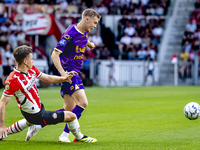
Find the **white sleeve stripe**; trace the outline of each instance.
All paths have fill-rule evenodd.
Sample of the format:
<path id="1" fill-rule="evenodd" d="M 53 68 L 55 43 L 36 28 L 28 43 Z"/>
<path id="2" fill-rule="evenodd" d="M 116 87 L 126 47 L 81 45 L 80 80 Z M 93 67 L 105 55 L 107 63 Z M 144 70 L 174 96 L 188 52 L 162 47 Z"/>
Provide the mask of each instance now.
<path id="1" fill-rule="evenodd" d="M 42 71 L 37 77 L 38 78 L 42 75 Z"/>
<path id="2" fill-rule="evenodd" d="M 10 97 L 14 96 L 12 95 L 10 95 L 3 93 L 3 95 Z"/>
<path id="3" fill-rule="evenodd" d="M 53 49 L 56 50 L 62 53 L 62 51 L 56 48 Z"/>

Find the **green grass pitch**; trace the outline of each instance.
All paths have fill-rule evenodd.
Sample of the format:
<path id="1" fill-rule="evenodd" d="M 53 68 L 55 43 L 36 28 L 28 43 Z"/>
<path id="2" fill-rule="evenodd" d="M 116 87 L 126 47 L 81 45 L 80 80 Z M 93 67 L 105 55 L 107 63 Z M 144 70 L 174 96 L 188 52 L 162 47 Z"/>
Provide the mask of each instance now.
<path id="1" fill-rule="evenodd" d="M 5 139 L 0 142 L 0 150 L 6 150 L 10 149 L 17 150 L 68 150 L 74 150 L 78 149 L 85 150 L 132 150 L 136 149 L 141 150 L 174 150 L 187 150 L 200 149 L 200 119 L 194 120 L 193 121 L 186 119 L 183 113 L 183 109 L 186 104 L 193 101 L 200 104 L 200 87 L 196 86 L 181 86 L 177 87 L 160 86 L 156 87 L 86 87 L 86 93 L 89 103 L 87 108 L 80 119 L 81 130 L 83 134 L 97 138 L 98 142 L 93 144 L 81 143 L 61 143 L 57 142 L 59 136 L 62 132 L 65 125 L 64 123 L 56 124 L 58 125 L 47 126 L 39 131 L 36 136 L 32 137 L 30 141 L 26 142 L 24 141 L 27 129 L 17 134 L 10 135 Z M 63 107 L 63 100 L 59 93 L 60 87 L 52 87 L 54 88 L 39 89 L 40 98 L 47 110 L 56 110 Z M 7 127 L 17 121 L 23 118 L 15 100 L 13 97 L 6 107 L 6 112 L 5 121 Z M 74 140 L 72 134 L 70 134 L 70 140 Z M 4 90 L 0 90 L 1 94 Z"/>

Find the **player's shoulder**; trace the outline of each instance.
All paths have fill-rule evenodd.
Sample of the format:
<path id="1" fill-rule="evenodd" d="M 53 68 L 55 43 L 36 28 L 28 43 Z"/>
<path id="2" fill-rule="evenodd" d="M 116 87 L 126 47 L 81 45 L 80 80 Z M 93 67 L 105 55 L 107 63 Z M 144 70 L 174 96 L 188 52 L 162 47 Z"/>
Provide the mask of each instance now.
<path id="1" fill-rule="evenodd" d="M 63 35 L 68 35 L 73 36 L 75 33 L 75 24 L 70 25 L 64 32 Z"/>
<path id="2" fill-rule="evenodd" d="M 15 83 L 17 79 L 18 75 L 19 77 L 18 72 L 14 71 L 12 71 L 9 75 L 5 82 L 5 86 L 7 83 Z"/>

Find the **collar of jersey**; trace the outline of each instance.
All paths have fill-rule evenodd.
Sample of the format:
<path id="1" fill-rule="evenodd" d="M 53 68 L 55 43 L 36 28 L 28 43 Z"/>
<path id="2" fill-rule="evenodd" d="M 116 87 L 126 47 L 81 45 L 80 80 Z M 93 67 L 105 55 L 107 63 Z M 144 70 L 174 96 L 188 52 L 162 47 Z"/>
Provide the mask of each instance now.
<path id="1" fill-rule="evenodd" d="M 15 71 L 20 73 L 23 74 L 28 75 L 28 73 L 25 73 L 20 71 L 15 68 L 17 67 L 14 67 L 14 69 Z"/>
<path id="2" fill-rule="evenodd" d="M 75 29 L 80 33 L 84 35 L 86 34 L 83 33 L 79 30 L 78 29 L 76 26 L 78 24 L 74 25 Z"/>

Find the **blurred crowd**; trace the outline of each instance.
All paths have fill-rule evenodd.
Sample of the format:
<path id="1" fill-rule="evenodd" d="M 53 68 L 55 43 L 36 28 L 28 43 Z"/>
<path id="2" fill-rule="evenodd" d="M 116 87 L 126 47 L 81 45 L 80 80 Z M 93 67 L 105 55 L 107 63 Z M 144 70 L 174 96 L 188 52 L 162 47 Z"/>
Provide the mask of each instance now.
<path id="1" fill-rule="evenodd" d="M 188 23 L 186 24 L 182 42 L 182 51 L 179 57 L 182 62 L 179 70 L 181 78 L 184 80 L 186 76 L 187 77 L 191 77 L 192 75 L 192 67 L 191 67 L 194 62 L 195 56 L 195 51 L 199 51 L 200 49 L 200 0 L 196 0 L 195 5 L 195 9 L 191 14 L 191 16 Z M 200 63 L 199 65 L 199 73 L 200 71 Z M 200 57 L 200 53 L 198 53 L 199 55 Z"/>
<path id="2" fill-rule="evenodd" d="M 60 22 L 66 28 L 71 24 L 79 22 L 83 10 L 87 8 L 93 8 L 104 18 L 105 15 L 117 15 L 122 17 L 118 20 L 117 29 L 117 36 L 109 29 L 105 27 L 101 20 L 97 27 L 88 36 L 89 41 L 95 42 L 96 48 L 91 51 L 91 55 L 86 55 L 83 64 L 83 71 L 87 77 L 89 76 L 88 67 L 90 60 L 90 56 L 93 56 L 98 59 L 107 59 L 111 56 L 116 59 L 135 60 L 146 60 L 148 59 L 155 60 L 157 55 L 160 38 L 163 32 L 163 28 L 167 11 L 167 9 L 170 3 L 170 0 L 0 0 L 0 65 L 12 67 L 12 64 L 7 59 L 11 59 L 12 51 L 18 46 L 24 44 L 31 46 L 33 46 L 28 35 L 22 30 L 22 23 L 16 23 L 8 19 L 13 15 L 11 14 L 26 14 L 39 13 L 54 14 Z M 10 54 L 5 57 L 10 56 L 6 59 L 3 59 L 8 50 Z M 198 16 L 195 9 L 194 16 Z M 195 22 L 193 18 L 191 22 Z M 184 40 L 188 41 L 187 38 Z"/>
<path id="3" fill-rule="evenodd" d="M 155 15 L 160 16 L 165 15 L 167 11 L 167 7 L 169 6 L 170 0 L 1 0 L 1 9 L 0 15 L 6 9 L 10 7 L 12 8 L 12 12 L 21 13 L 37 13 L 35 12 L 52 13 L 54 12 L 59 13 L 69 13 L 67 14 L 75 13 L 73 14 L 81 13 L 84 9 L 88 8 L 92 8 L 96 10 L 98 13 L 103 14 L 127 15 L 129 15 L 133 13 L 136 15 Z M 7 5 L 3 6 L 2 5 L 3 3 Z M 27 5 L 30 4 L 32 5 Z"/>

